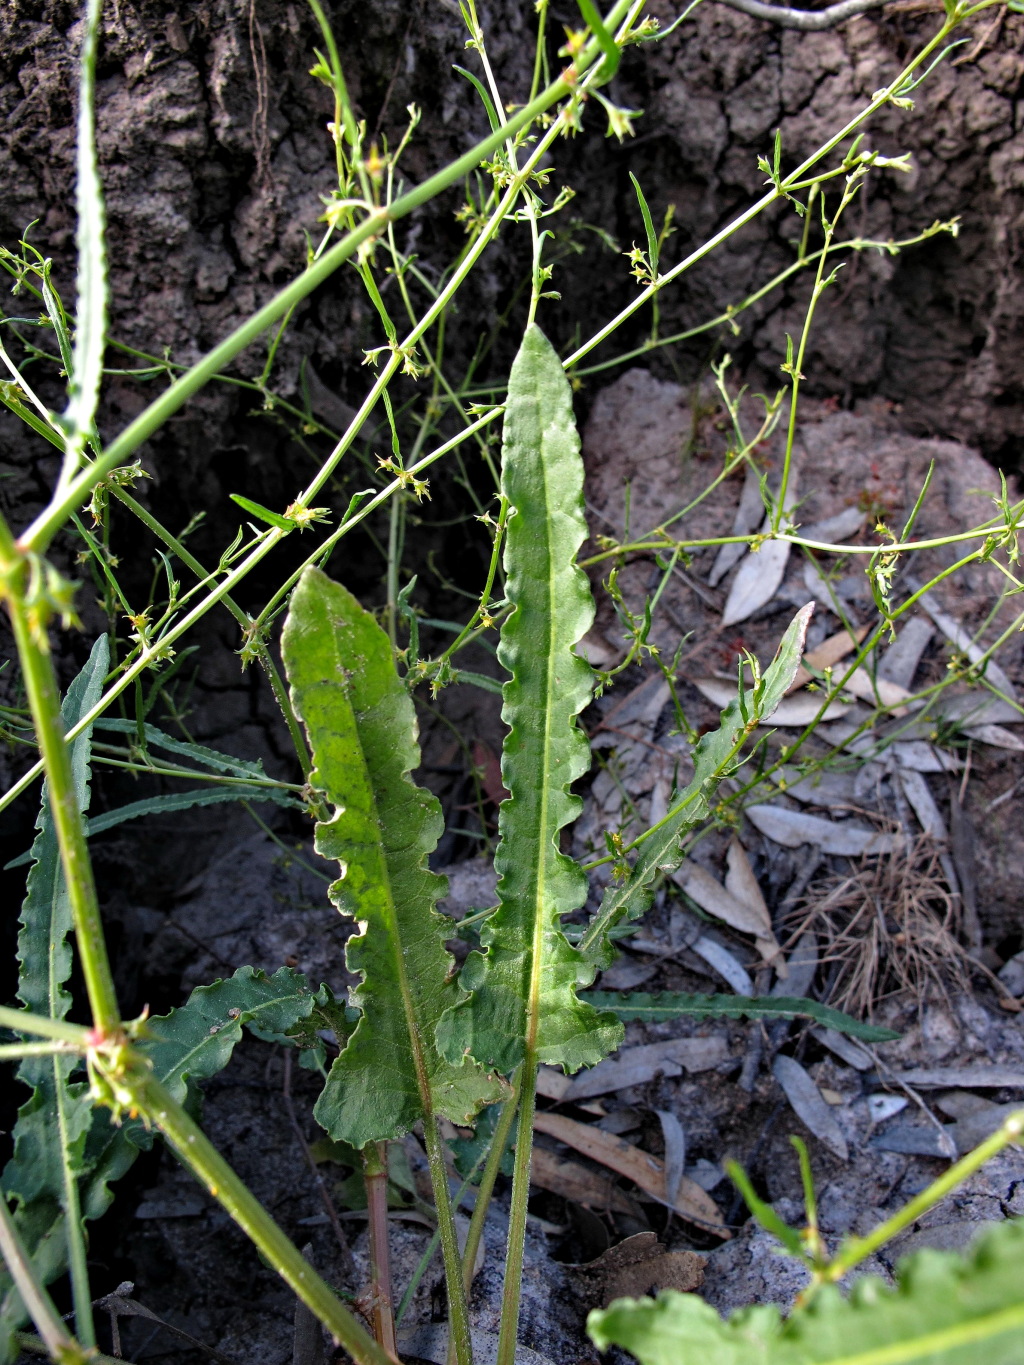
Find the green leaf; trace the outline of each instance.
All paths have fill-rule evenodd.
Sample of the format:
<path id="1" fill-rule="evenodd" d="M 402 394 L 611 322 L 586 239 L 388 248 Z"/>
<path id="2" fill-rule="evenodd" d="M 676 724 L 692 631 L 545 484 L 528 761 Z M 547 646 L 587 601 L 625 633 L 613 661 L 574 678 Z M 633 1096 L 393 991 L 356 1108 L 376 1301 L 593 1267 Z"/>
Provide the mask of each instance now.
<path id="1" fill-rule="evenodd" d="M 979 1238 L 966 1256 L 925 1250 L 899 1263 L 895 1290 L 873 1276 L 859 1279 L 846 1299 L 832 1286 L 823 1289 L 784 1319 L 775 1304 L 742 1309 L 725 1320 L 698 1296 L 665 1291 L 656 1299 L 618 1300 L 607 1309 L 590 1313 L 587 1329 L 600 1351 L 616 1344 L 631 1352 L 642 1365 L 798 1365 L 1014 1365 L 1024 1360 L 1024 1221 L 1014 1220 L 996 1226 Z"/>
<path id="2" fill-rule="evenodd" d="M 716 1017 L 761 1019 L 807 1017 L 825 1026 L 863 1041 L 879 1043 L 899 1039 L 899 1033 L 854 1019 L 843 1012 L 804 998 L 764 997 L 747 998 L 730 995 L 681 994 L 672 992 L 650 993 L 625 993 L 592 991 L 581 997 L 600 1009 L 609 1010 L 621 1020 L 657 1023 L 681 1017 Z"/>
<path id="3" fill-rule="evenodd" d="M 655 229 L 651 213 L 638 179 L 631 171 L 630 178 L 633 184 L 639 204 L 646 232 L 648 247 L 648 259 L 652 277 L 656 279 L 658 275 L 659 255 L 658 235 Z"/>
<path id="4" fill-rule="evenodd" d="M 230 978 L 194 989 L 185 1005 L 148 1021 L 147 1029 L 136 1045 L 151 1061 L 157 1078 L 180 1100 L 186 1097 L 190 1083 L 211 1077 L 227 1065 L 244 1026 L 263 1040 L 307 1047 L 317 1046 L 316 1027 L 333 1028 L 344 1037 L 344 1011 L 337 1007 L 327 986 L 315 992 L 302 974 L 283 966 L 272 977 L 244 965 Z M 141 1150 L 151 1146 L 154 1135 L 137 1119 L 115 1127 L 107 1110 L 90 1108 L 84 1083 L 77 1083 L 77 1099 L 86 1121 L 78 1162 L 82 1220 L 95 1220 L 107 1210 L 113 1197 L 110 1185 L 128 1171 Z M 17 1211 L 20 1231 L 33 1252 L 33 1262 L 42 1281 L 49 1284 L 66 1269 L 66 1243 L 59 1197 L 40 1195 Z M 13 1292 L 8 1292 L 0 1319 L 0 1325 L 18 1327 L 25 1317 Z M 4 1190 L 8 1190 L 7 1176 L 13 1161 L 4 1173 Z"/>
<path id="5" fill-rule="evenodd" d="M 707 818 L 719 782 L 740 766 L 742 745 L 757 726 L 769 720 L 786 693 L 799 666 L 813 604 L 806 605 L 793 619 L 770 666 L 752 688 L 739 693 L 721 714 L 719 728 L 704 735 L 693 750 L 694 776 L 663 820 L 643 840 L 636 863 L 627 877 L 608 886 L 598 911 L 579 941 L 579 951 L 598 967 L 608 966 L 614 955 L 608 932 L 621 921 L 638 919 L 650 907 L 658 877 L 675 870 L 682 860 L 680 841 L 685 832 Z"/>
<path id="6" fill-rule="evenodd" d="M 593 0 L 576 0 L 582 16 L 605 56 L 600 75 L 602 84 L 611 79 L 617 71 L 621 57 L 621 51 L 615 42 L 614 37 L 605 26 Z"/>
<path id="7" fill-rule="evenodd" d="M 347 590 L 311 566 L 303 574 L 293 594 L 282 638 L 282 651 L 296 712 L 305 724 L 315 765 L 310 782 L 323 790 L 336 812 L 316 826 L 316 851 L 341 863 L 342 874 L 329 890 L 335 906 L 361 923 L 362 932 L 347 941 L 347 965 L 363 979 L 350 1000 L 362 1013 L 353 1034 L 335 1062 L 314 1113 L 331 1136 L 358 1146 L 403 1135 L 426 1113 L 436 1111 L 465 1124 L 482 1104 L 498 1098 L 498 1085 L 467 1058 L 442 1059 L 433 1040 L 438 1019 L 461 998 L 444 944 L 452 925 L 434 908 L 447 883 L 426 866 L 444 825 L 437 800 L 408 777 L 419 761 L 414 705 L 396 671 L 389 638 Z"/>
<path id="8" fill-rule="evenodd" d="M 286 532 L 296 529 L 296 522 L 291 519 L 273 511 L 241 495 L 234 494 L 229 495 L 232 500 L 251 515 L 264 522 L 276 528 Z"/>
<path id="9" fill-rule="evenodd" d="M 470 82 L 477 91 L 484 105 L 492 132 L 496 132 L 501 126 L 492 98 L 484 85 L 474 74 L 457 64 L 453 64 L 453 69 Z"/>
<path id="10" fill-rule="evenodd" d="M 512 676 L 504 685 L 503 719 L 508 727 L 502 762 L 502 779 L 511 796 L 499 808 L 499 842 L 495 857 L 499 906 L 480 931 L 485 952 L 469 955 L 461 982 L 475 994 L 443 1020 L 438 1040 L 449 1059 L 468 1052 L 480 1062 L 510 1073 L 523 1059 L 529 1046 L 543 1062 L 560 1064 L 569 1072 L 598 1062 L 621 1042 L 622 1025 L 576 998 L 576 986 L 592 980 L 592 969 L 562 933 L 561 917 L 581 907 L 588 893 L 585 873 L 559 849 L 560 831 L 579 815 L 582 802 L 569 788 L 589 767 L 589 745 L 576 720 L 592 694 L 594 671 L 573 649 L 593 622 L 594 608 L 589 582 L 574 560 L 588 532 L 583 514 L 583 469 L 569 386 L 555 351 L 538 327 L 530 326 L 511 370 L 503 440 L 502 489 L 510 507 L 504 551 L 507 598 L 513 608 L 502 628 L 498 659 Z"/>
<path id="11" fill-rule="evenodd" d="M 64 1214 L 66 1179 L 76 1179 L 84 1170 L 84 1148 L 93 1117 L 86 1082 L 70 1080 L 78 1061 L 73 1057 L 26 1058 L 19 1066 L 17 1078 L 30 1088 L 30 1096 L 20 1108 L 13 1132 L 13 1153 L 0 1178 L 3 1196 L 16 1201 L 15 1220 L 38 1272 L 51 1281 L 67 1264 Z M 65 1019 L 73 1001 L 66 987 L 72 968 L 71 930 L 72 917 L 47 789 L 44 783 L 20 923 L 18 997 L 28 1010 L 55 1019 Z M 108 639 L 104 634 L 96 639 L 85 667 L 72 682 L 60 710 L 64 727 L 69 730 L 98 703 L 109 661 Z M 79 809 L 85 812 L 89 803 L 91 728 L 86 729 L 71 743 L 70 754 L 75 793 Z M 25 1320 L 21 1302 L 5 1271 L 0 1268 L 0 1340 Z"/>
<path id="12" fill-rule="evenodd" d="M 191 759 L 203 768 L 228 775 L 266 780 L 267 776 L 260 761 L 239 759 L 191 741 L 182 741 L 168 735 L 157 727 L 150 724 L 144 724 L 143 733 L 147 744 L 166 752 Z M 135 721 L 103 717 L 95 722 L 94 730 L 138 736 L 138 726 Z"/>
<path id="13" fill-rule="evenodd" d="M 126 821 L 152 814 L 169 813 L 232 801 L 269 802 L 285 807 L 302 808 L 302 803 L 291 793 L 279 787 L 269 785 L 249 786 L 239 784 L 231 786 L 213 786 L 182 792 L 161 794 L 122 806 L 96 817 L 88 822 L 86 836 L 92 837 Z M 22 865 L 30 861 L 31 853 L 26 853 L 4 865 L 4 870 Z"/>

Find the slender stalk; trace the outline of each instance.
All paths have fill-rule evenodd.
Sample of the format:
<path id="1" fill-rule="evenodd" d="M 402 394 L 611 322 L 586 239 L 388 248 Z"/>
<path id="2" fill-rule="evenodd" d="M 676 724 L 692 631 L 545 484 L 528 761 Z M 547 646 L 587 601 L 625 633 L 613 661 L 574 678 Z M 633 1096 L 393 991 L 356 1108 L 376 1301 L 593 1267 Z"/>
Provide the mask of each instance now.
<path id="1" fill-rule="evenodd" d="M 5 1197 L 0 1196 L 0 1251 L 24 1305 L 31 1317 L 51 1357 L 63 1365 L 85 1365 L 88 1360 L 96 1358 L 93 1352 L 85 1350 L 66 1329 L 48 1292 L 36 1276 L 31 1260 L 9 1211 Z"/>
<path id="2" fill-rule="evenodd" d="M 386 1142 L 370 1143 L 363 1151 L 363 1170 L 367 1200 L 371 1285 L 371 1312 L 375 1338 L 387 1353 L 397 1361 L 397 1343 L 389 1240 L 387 1194 L 388 1175 Z"/>
<path id="3" fill-rule="evenodd" d="M 536 1042 L 535 1038 L 527 1040 L 519 1084 L 520 1108 L 514 1167 L 501 1320 L 496 1365 L 515 1365 L 530 1178 L 532 1159 L 532 1138 L 538 1069 Z M 531 1011 L 531 1019 L 534 1033 L 536 1028 L 536 1011 Z"/>
<path id="4" fill-rule="evenodd" d="M 1009 1116 L 998 1130 L 939 1177 L 895 1214 L 866 1236 L 852 1238 L 842 1247 L 821 1276 L 822 1280 L 831 1283 L 837 1282 L 851 1269 L 891 1240 L 949 1194 L 978 1169 L 1010 1143 L 1020 1143 L 1024 1134 L 1024 1108 Z"/>
<path id="5" fill-rule="evenodd" d="M 182 1161 L 236 1222 L 303 1303 L 323 1323 L 358 1365 L 393 1365 L 393 1360 L 371 1337 L 269 1215 L 188 1114 L 150 1072 L 142 1070 L 118 1079 L 129 1090 L 138 1109 L 164 1134 Z"/>
<path id="6" fill-rule="evenodd" d="M 504 1104 L 500 1118 L 495 1130 L 477 1192 L 463 1256 L 463 1277 L 467 1297 L 470 1292 L 476 1260 L 494 1187 L 510 1137 L 518 1108 L 519 1093 L 518 1084 L 515 1092 Z"/>
<path id="7" fill-rule="evenodd" d="M 247 613 L 227 593 L 222 599 L 225 606 L 249 637 L 250 648 L 255 652 L 271 686 L 275 698 L 282 712 L 305 779 L 309 777 L 312 767 L 312 762 L 302 729 L 295 715 L 288 691 L 265 642 L 256 630 L 250 630 L 252 623 Z M 208 580 L 210 576 L 201 564 L 181 542 L 124 489 L 113 485 L 110 491 L 144 523 L 201 581 Z"/>
<path id="8" fill-rule="evenodd" d="M 46 630 L 47 603 L 29 605 L 25 595 L 30 591 L 29 566 L 14 547 L 7 524 L 0 519 L 0 588 L 6 598 L 21 665 L 23 680 L 47 777 L 47 789 L 65 877 L 79 956 L 95 1028 L 103 1036 L 120 1032 L 121 1019 L 107 953 L 82 816 L 78 806 L 69 752 L 60 714 L 60 700 Z"/>
<path id="9" fill-rule="evenodd" d="M 68 1050 L 84 1055 L 89 1049 L 89 1031 L 81 1026 L 37 1015 L 27 1010 L 0 1006 L 0 1026 L 19 1033 L 25 1033 L 55 1040 L 67 1046 Z"/>
<path id="10" fill-rule="evenodd" d="M 96 1338 L 92 1307 L 92 1298 L 77 1178 L 71 1164 L 71 1141 L 68 1130 L 65 1088 L 65 1078 L 61 1072 L 60 1060 L 55 1057 L 52 1062 L 57 1118 L 60 1141 L 63 1188 L 62 1202 L 76 1332 L 83 1345 L 88 1348 L 96 1348 Z"/>
<path id="11" fill-rule="evenodd" d="M 449 1341 L 454 1344 L 457 1365 L 472 1365 L 472 1347 L 466 1294 L 463 1282 L 461 1263 L 444 1155 L 444 1149 L 435 1115 L 428 1108 L 423 1121 L 424 1137 L 436 1209 L 448 1298 L 449 1326 Z"/>

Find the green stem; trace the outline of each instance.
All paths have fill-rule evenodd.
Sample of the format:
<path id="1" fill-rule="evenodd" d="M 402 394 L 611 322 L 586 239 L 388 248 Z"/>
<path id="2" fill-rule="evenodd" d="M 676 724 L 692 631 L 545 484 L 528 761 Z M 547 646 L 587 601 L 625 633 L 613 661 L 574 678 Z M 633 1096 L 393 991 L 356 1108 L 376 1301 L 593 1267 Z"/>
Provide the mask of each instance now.
<path id="1" fill-rule="evenodd" d="M 463 1256 L 463 1276 L 467 1296 L 470 1291 L 477 1256 L 494 1187 L 513 1127 L 518 1107 L 519 1087 L 505 1103 L 494 1133 L 478 1189 Z"/>
<path id="2" fill-rule="evenodd" d="M 449 1341 L 453 1344 L 458 1365 L 472 1365 L 472 1347 L 466 1294 L 463 1282 L 461 1261 L 449 1188 L 443 1143 L 441 1139 L 435 1114 L 427 1108 L 423 1122 L 424 1137 L 437 1216 L 448 1298 L 449 1326 Z"/>
<path id="3" fill-rule="evenodd" d="M 507 137 L 529 127 L 535 119 L 573 89 L 561 77 L 508 120 L 507 124 L 480 141 L 475 147 L 385 207 L 370 212 L 365 219 L 179 378 L 125 428 L 93 463 L 81 471 L 32 523 L 20 539 L 21 547 L 43 552 L 70 513 L 85 501 L 95 484 L 127 459 L 202 387 L 287 312 L 316 289 L 365 244 L 384 234 L 389 223 L 409 214 L 473 172 L 479 164 L 501 146 Z M 602 53 L 596 42 L 590 42 L 575 61 L 580 74 Z M 605 23 L 613 26 L 629 8 L 629 0 L 618 0 Z"/>
<path id="4" fill-rule="evenodd" d="M 895 1214 L 864 1237 L 853 1238 L 843 1245 L 821 1278 L 830 1283 L 837 1282 L 850 1270 L 887 1243 L 938 1203 L 989 1160 L 1010 1143 L 1019 1143 L 1024 1135 L 1024 1108 L 1009 1116 L 998 1130 L 948 1170 Z"/>
<path id="5" fill-rule="evenodd" d="M 389 1355 L 377 1344 L 292 1243 L 190 1117 L 151 1072 L 141 1071 L 118 1078 L 131 1091 L 138 1109 L 161 1130 L 183 1162 L 241 1228 L 308 1309 L 323 1323 L 358 1365 L 395 1365 Z"/>
<path id="6" fill-rule="evenodd" d="M 54 1087 L 61 1154 L 63 1189 L 62 1199 L 76 1332 L 83 1345 L 88 1348 L 96 1348 L 96 1339 L 83 1224 L 77 1179 L 71 1163 L 71 1141 L 68 1131 L 65 1088 L 66 1080 L 61 1071 L 60 1059 L 55 1057 L 52 1062 Z"/>
<path id="7" fill-rule="evenodd" d="M 47 779 L 47 789 L 66 882 L 78 951 L 95 1028 L 103 1035 L 117 1034 L 122 1025 L 107 953 L 85 833 L 72 774 L 70 756 L 60 714 L 60 701 L 45 622 L 46 604 L 29 607 L 25 597 L 29 566 L 15 548 L 7 524 L 0 519 L 0 583 L 7 601 L 28 700 Z"/>
<path id="8" fill-rule="evenodd" d="M 250 646 L 257 655 L 271 686 L 275 698 L 282 712 L 305 779 L 308 780 L 312 767 L 312 762 L 302 729 L 295 715 L 288 691 L 265 642 L 257 632 L 253 631 L 250 638 Z M 159 539 L 203 582 L 211 577 L 201 563 L 183 544 L 124 489 L 115 484 L 110 488 L 114 495 L 139 518 L 148 529 Z M 222 602 L 246 634 L 253 624 L 248 614 L 226 593 Z"/>
<path id="9" fill-rule="evenodd" d="M 34 1323 L 51 1357 L 63 1365 L 84 1365 L 96 1356 L 86 1350 L 68 1333 L 46 1289 L 36 1276 L 31 1260 L 8 1208 L 5 1197 L 0 1196 L 0 1251 L 23 1303 Z"/>
<path id="10" fill-rule="evenodd" d="M 535 1041 L 528 1039 L 519 1083 L 520 1109 L 514 1166 L 500 1332 L 495 1365 L 515 1365 L 530 1179 L 532 1159 L 532 1139 L 538 1069 L 538 1060 Z"/>
<path id="11" fill-rule="evenodd" d="M 85 1053 L 89 1048 L 88 1030 L 80 1025 L 71 1024 L 61 1020 L 54 1020 L 33 1014 L 26 1010 L 0 1006 L 0 1026 L 16 1032 L 49 1038 L 68 1045 L 69 1049 L 81 1054 Z"/>

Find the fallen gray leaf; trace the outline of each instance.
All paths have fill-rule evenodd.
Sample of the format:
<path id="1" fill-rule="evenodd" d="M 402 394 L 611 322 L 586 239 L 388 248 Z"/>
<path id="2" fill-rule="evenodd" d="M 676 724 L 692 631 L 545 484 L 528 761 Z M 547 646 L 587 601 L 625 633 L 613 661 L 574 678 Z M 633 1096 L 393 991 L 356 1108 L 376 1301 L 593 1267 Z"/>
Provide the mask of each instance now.
<path id="1" fill-rule="evenodd" d="M 817 716 L 822 707 L 823 695 L 803 692 L 784 698 L 771 716 L 764 723 L 782 727 L 804 727 Z M 737 685 L 718 678 L 702 677 L 688 679 L 708 700 L 721 708 L 726 707 L 737 696 Z M 822 716 L 822 720 L 835 720 L 846 716 L 849 708 L 846 704 L 837 699 L 828 704 Z"/>
<path id="2" fill-rule="evenodd" d="M 951 772 L 959 771 L 963 766 L 962 760 L 924 740 L 910 740 L 893 742 L 891 750 L 900 766 L 922 773 L 946 771 Z"/>
<path id="3" fill-rule="evenodd" d="M 691 946 L 691 950 L 710 966 L 729 984 L 736 994 L 751 998 L 754 993 L 753 983 L 745 968 L 728 950 L 707 935 L 701 935 Z"/>
<path id="4" fill-rule="evenodd" d="M 741 562 L 730 587 L 723 613 L 722 626 L 726 627 L 743 621 L 772 598 L 783 581 L 791 549 L 789 542 L 781 540 L 766 540 L 756 551 L 751 547 Z M 784 507 L 787 512 L 795 506 L 797 499 L 797 470 L 791 467 Z M 762 523 L 762 534 L 770 534 L 772 518 L 769 513 Z"/>
<path id="5" fill-rule="evenodd" d="M 742 622 L 772 599 L 783 580 L 791 549 L 789 541 L 775 539 L 763 542 L 757 551 L 751 550 L 742 561 L 730 587 L 722 618 L 722 627 L 728 627 Z"/>
<path id="6" fill-rule="evenodd" d="M 815 1028 L 810 1031 L 814 1037 L 848 1065 L 859 1071 L 866 1071 L 872 1068 L 874 1064 L 873 1058 L 865 1049 L 846 1036 L 830 1028 Z"/>
<path id="7" fill-rule="evenodd" d="M 1003 1088 L 1024 1089 L 1024 1069 L 998 1064 L 975 1064 L 962 1068 L 948 1067 L 918 1068 L 899 1073 L 896 1078 L 901 1083 L 920 1088 L 962 1088 L 999 1089 Z"/>
<path id="8" fill-rule="evenodd" d="M 764 517 L 764 507 L 761 496 L 759 475 L 752 465 L 748 465 L 738 507 L 734 517 L 731 534 L 737 536 L 744 536 L 752 533 Z M 734 542 L 720 546 L 708 580 L 710 586 L 716 586 L 743 556 L 748 546 L 742 542 Z"/>
<path id="9" fill-rule="evenodd" d="M 894 716 L 907 714 L 907 708 L 901 704 L 911 696 L 907 689 L 896 683 L 880 677 L 873 679 L 864 667 L 857 667 L 848 678 L 842 669 L 837 669 L 835 680 L 843 679 L 842 688 L 872 707 L 882 706 L 892 708 Z"/>
<path id="10" fill-rule="evenodd" d="M 938 628 L 954 646 L 973 663 L 978 663 L 986 652 L 984 648 L 973 641 L 969 633 L 952 617 L 941 608 L 931 593 L 925 592 L 918 599 L 918 603 L 928 614 Z M 984 667 L 985 676 L 998 690 L 1008 697 L 1016 698 L 1016 690 L 1003 669 L 991 658 Z M 913 591 L 919 591 L 921 584 L 908 575 L 906 581 Z"/>
<path id="11" fill-rule="evenodd" d="M 904 769 L 900 774 L 900 783 L 906 797 L 925 833 L 938 842 L 948 843 L 949 833 L 944 819 L 924 776 L 920 773 L 910 769 Z"/>
<path id="12" fill-rule="evenodd" d="M 803 932 L 790 953 L 786 961 L 786 974 L 779 979 L 772 988 L 771 995 L 778 997 L 801 998 L 808 996 L 818 965 L 818 945 L 817 938 L 813 930 L 808 929 Z"/>
<path id="13" fill-rule="evenodd" d="M 573 1102 L 619 1091 L 627 1087 L 644 1084 L 658 1076 L 670 1071 L 672 1075 L 680 1075 L 682 1070 L 691 1073 L 712 1069 L 729 1058 L 728 1044 L 723 1036 L 712 1036 L 671 1039 L 624 1049 L 599 1063 L 591 1069 L 579 1072 L 562 1091 L 559 1098 L 565 1102 Z"/>
<path id="14" fill-rule="evenodd" d="M 793 1058 L 780 1054 L 775 1059 L 772 1069 L 793 1110 L 810 1131 L 844 1162 L 849 1161 L 849 1152 L 846 1140 L 830 1107 L 823 1098 L 817 1086 L 806 1070 Z"/>
<path id="15" fill-rule="evenodd" d="M 806 844 L 815 844 L 827 853 L 845 856 L 876 856 L 892 852 L 901 843 L 898 835 L 878 831 L 851 821 L 836 823 L 798 811 L 793 811 L 770 805 L 754 805 L 746 808 L 745 813 L 758 830 L 782 846 L 794 848 Z"/>
<path id="16" fill-rule="evenodd" d="M 631 991 L 636 989 L 657 972 L 657 964 L 643 963 L 631 958 L 622 957 L 601 974 L 601 990 Z"/>
<path id="17" fill-rule="evenodd" d="M 851 506 L 834 515 L 800 528 L 798 533 L 803 539 L 832 544 L 846 540 L 857 532 L 864 523 L 866 513 L 856 506 Z"/>
<path id="18" fill-rule="evenodd" d="M 983 724 L 975 726 L 964 726 L 963 734 L 968 737 L 991 746 L 1018 752 L 1024 752 L 1024 740 L 999 724 Z"/>
<path id="19" fill-rule="evenodd" d="M 909 1103 L 908 1097 L 889 1094 L 874 1094 L 867 1097 L 869 1115 L 873 1123 L 879 1123 L 896 1115 L 906 1108 Z"/>
<path id="20" fill-rule="evenodd" d="M 678 1117 L 669 1110 L 655 1110 L 661 1125 L 665 1151 L 665 1193 L 668 1204 L 674 1207 L 685 1171 L 686 1143 L 684 1131 Z"/>
<path id="21" fill-rule="evenodd" d="M 770 916 L 762 898 L 760 906 L 752 906 L 737 899 L 699 864 L 687 858 L 671 876 L 673 880 L 701 909 L 739 931 L 763 939 L 774 939 Z"/>
<path id="22" fill-rule="evenodd" d="M 869 1138 L 869 1146 L 876 1150 L 909 1155 L 918 1155 L 952 1160 L 956 1155 L 956 1147 L 951 1135 L 934 1126 L 925 1126 L 905 1121 Z"/>
<path id="23" fill-rule="evenodd" d="M 998 972 L 999 979 L 1010 994 L 1016 997 L 1024 996 L 1024 952 L 1020 952 L 1009 959 Z"/>
<path id="24" fill-rule="evenodd" d="M 984 689 L 975 689 L 955 696 L 944 695 L 938 698 L 932 708 L 932 716 L 948 721 L 973 726 L 1024 722 L 1024 713 L 1011 703 Z"/>
<path id="25" fill-rule="evenodd" d="M 896 641 L 887 648 L 878 667 L 878 676 L 910 689 L 922 655 L 934 633 L 933 627 L 921 617 L 916 616 L 909 619 L 899 630 Z"/>
<path id="26" fill-rule="evenodd" d="M 832 771 L 825 768 L 802 778 L 798 769 L 793 767 L 783 767 L 772 774 L 773 781 L 789 796 L 803 803 L 833 809 L 848 809 L 854 804 L 856 796 L 855 790 L 857 774 L 851 771 Z"/>

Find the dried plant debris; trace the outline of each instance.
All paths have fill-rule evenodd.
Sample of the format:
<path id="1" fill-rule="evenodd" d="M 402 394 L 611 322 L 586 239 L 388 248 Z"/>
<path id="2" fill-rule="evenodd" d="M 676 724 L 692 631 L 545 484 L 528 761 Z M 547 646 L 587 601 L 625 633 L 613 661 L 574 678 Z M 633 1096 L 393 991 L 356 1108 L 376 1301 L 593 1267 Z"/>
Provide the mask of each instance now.
<path id="1" fill-rule="evenodd" d="M 886 854 L 854 866 L 845 875 L 833 875 L 818 884 L 791 918 L 793 938 L 810 929 L 818 935 L 831 986 L 828 1003 L 856 1016 L 872 1016 L 881 1001 L 904 992 L 921 1006 L 931 994 L 969 993 L 972 962 L 959 938 L 961 912 L 959 898 L 952 893 L 942 868 L 940 849 L 926 836 L 894 848 Z"/>

